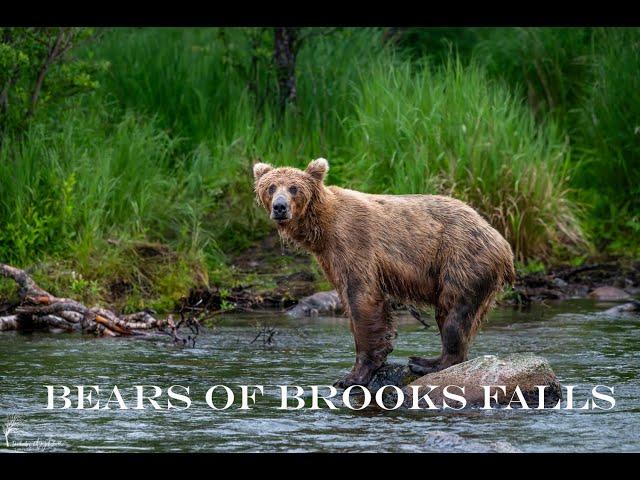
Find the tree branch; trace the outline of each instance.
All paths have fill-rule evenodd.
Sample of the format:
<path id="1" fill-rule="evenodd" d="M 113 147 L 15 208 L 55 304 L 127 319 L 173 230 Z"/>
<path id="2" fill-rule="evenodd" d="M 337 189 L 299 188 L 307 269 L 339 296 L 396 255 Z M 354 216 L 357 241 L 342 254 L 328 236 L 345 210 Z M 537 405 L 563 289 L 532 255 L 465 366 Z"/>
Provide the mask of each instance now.
<path id="1" fill-rule="evenodd" d="M 60 58 L 61 53 L 64 42 L 65 30 L 64 28 L 60 28 L 52 46 L 50 48 L 46 57 L 39 70 L 31 97 L 29 108 L 27 114 L 28 117 L 33 116 L 38 99 L 41 91 L 45 76 L 52 64 Z"/>

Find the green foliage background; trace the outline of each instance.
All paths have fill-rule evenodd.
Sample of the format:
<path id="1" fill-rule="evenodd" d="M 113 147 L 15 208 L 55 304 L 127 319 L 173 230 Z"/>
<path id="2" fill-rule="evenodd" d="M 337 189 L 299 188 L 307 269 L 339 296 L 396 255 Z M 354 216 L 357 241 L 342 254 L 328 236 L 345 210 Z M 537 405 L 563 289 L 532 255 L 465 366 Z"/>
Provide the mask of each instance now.
<path id="1" fill-rule="evenodd" d="M 231 282 L 230 255 L 253 244 L 273 228 L 253 200 L 251 166 L 258 158 L 277 165 L 303 165 L 321 155 L 331 162 L 330 182 L 371 192 L 452 194 L 469 202 L 507 236 L 522 265 L 582 260 L 599 255 L 639 256 L 638 167 L 640 148 L 640 35 L 637 29 L 494 28 L 490 29 L 403 29 L 386 41 L 383 29 L 339 29 L 331 35 L 310 37 L 302 47 L 297 62 L 298 101 L 284 112 L 278 109 L 271 58 L 272 36 L 268 29 L 143 29 L 109 29 L 99 39 L 74 51 L 66 67 L 85 89 L 72 92 L 54 71 L 47 84 L 50 102 L 43 102 L 36 117 L 27 123 L 15 122 L 3 136 L 0 159 L 0 261 L 31 268 L 46 288 L 90 300 L 116 301 L 114 292 L 125 291 L 123 309 L 134 309 L 149 304 L 166 310 L 193 286 Z M 2 46 L 0 62 L 16 62 L 17 56 Z M 140 250 L 141 242 L 154 248 Z"/>

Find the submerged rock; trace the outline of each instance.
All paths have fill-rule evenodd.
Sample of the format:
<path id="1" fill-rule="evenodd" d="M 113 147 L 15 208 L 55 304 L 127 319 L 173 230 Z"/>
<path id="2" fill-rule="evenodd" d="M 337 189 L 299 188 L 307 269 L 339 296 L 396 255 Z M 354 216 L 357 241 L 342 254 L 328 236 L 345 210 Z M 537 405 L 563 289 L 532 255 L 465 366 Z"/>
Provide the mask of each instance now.
<path id="1" fill-rule="evenodd" d="M 557 277 L 555 277 L 554 279 L 553 277 L 552 283 L 555 287 L 562 288 L 566 288 L 568 285 L 568 283 L 561 278 Z"/>
<path id="2" fill-rule="evenodd" d="M 339 295 L 335 290 L 326 292 L 319 292 L 301 299 L 296 305 L 287 311 L 287 314 L 295 318 L 312 317 L 316 317 L 320 315 L 334 315 L 342 311 L 342 306 Z"/>
<path id="3" fill-rule="evenodd" d="M 482 356 L 453 366 L 441 371 L 425 375 L 412 382 L 403 389 L 405 393 L 405 406 L 411 406 L 411 386 L 419 386 L 418 392 L 420 396 L 429 391 L 429 385 L 441 386 L 428 395 L 436 405 L 442 405 L 444 399 L 451 405 L 452 400 L 443 398 L 443 388 L 448 385 L 453 385 L 466 388 L 464 396 L 467 402 L 467 406 L 474 406 L 483 405 L 485 392 L 482 386 L 505 386 L 505 393 L 492 387 L 491 393 L 497 392 L 497 403 L 503 405 L 508 404 L 518 386 L 526 401 L 530 406 L 538 403 L 538 386 L 546 386 L 544 400 L 546 405 L 552 405 L 562 398 L 561 386 L 558 380 L 546 359 L 531 353 L 519 353 L 500 357 L 489 355 Z M 422 407 L 427 405 L 423 402 Z"/>
<path id="4" fill-rule="evenodd" d="M 412 371 L 409 366 L 397 363 L 387 363 L 378 369 L 369 383 L 367 387 L 371 392 L 375 392 L 382 387 L 386 385 L 393 385 L 402 388 L 421 377 Z"/>
<path id="5" fill-rule="evenodd" d="M 430 450 L 436 450 L 442 452 L 491 453 L 521 453 L 521 451 L 509 443 L 505 441 L 485 442 L 473 439 L 466 438 L 458 434 L 439 430 L 428 431 L 426 435 L 425 446 Z"/>
<path id="6" fill-rule="evenodd" d="M 640 315 L 640 301 L 634 300 L 633 301 L 620 305 L 610 308 L 600 313 L 600 315 L 609 316 L 616 316 L 614 317 L 623 316 L 629 314 L 635 314 Z"/>
<path id="7" fill-rule="evenodd" d="M 599 287 L 591 291 L 588 296 L 595 299 L 599 300 L 608 301 L 617 301 L 630 299 L 631 295 L 623 290 L 622 289 L 610 286 L 602 286 L 604 287 Z"/>

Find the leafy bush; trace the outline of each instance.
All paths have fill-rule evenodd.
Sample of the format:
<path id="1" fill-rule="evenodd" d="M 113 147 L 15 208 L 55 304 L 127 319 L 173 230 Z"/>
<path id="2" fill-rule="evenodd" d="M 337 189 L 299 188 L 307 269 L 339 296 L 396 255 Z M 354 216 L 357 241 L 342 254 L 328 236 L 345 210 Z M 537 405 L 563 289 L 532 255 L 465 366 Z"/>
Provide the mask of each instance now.
<path id="1" fill-rule="evenodd" d="M 0 30 L 0 145 L 4 134 L 18 131 L 25 128 L 29 120 L 35 116 L 37 110 L 62 99 L 84 92 L 95 89 L 98 85 L 92 75 L 108 67 L 107 62 L 95 62 L 90 57 L 82 60 L 72 57 L 70 51 L 94 36 L 94 31 L 88 28 L 52 27 L 23 28 L 3 27 Z"/>

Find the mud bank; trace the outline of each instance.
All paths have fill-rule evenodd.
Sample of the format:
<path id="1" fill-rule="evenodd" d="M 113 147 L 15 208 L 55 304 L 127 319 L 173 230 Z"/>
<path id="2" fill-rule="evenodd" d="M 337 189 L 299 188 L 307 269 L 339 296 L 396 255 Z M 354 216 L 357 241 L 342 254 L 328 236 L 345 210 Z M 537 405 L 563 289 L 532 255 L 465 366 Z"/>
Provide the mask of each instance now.
<path id="1" fill-rule="evenodd" d="M 181 306 L 206 305 L 210 311 L 222 310 L 240 312 L 263 310 L 291 311 L 292 316 L 341 315 L 341 307 L 335 295 L 331 293 L 332 288 L 323 277 L 310 256 L 306 253 L 281 244 L 277 237 L 268 237 L 259 244 L 233 259 L 234 268 L 237 273 L 234 285 L 195 290 L 183 301 Z M 512 289 L 504 293 L 497 302 L 502 305 L 525 306 L 535 303 L 570 299 L 589 298 L 606 301 L 632 301 L 640 296 L 640 261 L 614 261 L 584 264 L 578 267 L 563 265 L 552 267 L 546 272 L 519 274 Z M 406 309 L 404 305 L 395 305 L 396 309 Z"/>

